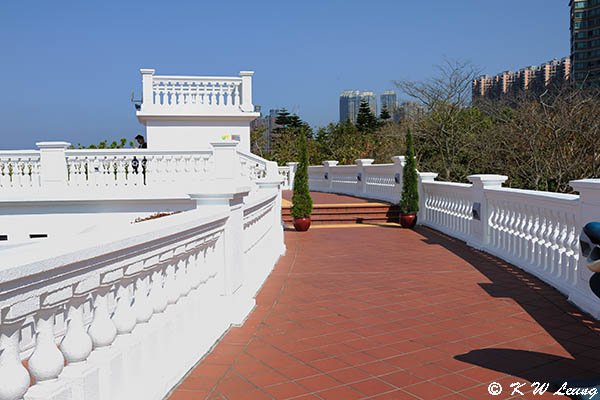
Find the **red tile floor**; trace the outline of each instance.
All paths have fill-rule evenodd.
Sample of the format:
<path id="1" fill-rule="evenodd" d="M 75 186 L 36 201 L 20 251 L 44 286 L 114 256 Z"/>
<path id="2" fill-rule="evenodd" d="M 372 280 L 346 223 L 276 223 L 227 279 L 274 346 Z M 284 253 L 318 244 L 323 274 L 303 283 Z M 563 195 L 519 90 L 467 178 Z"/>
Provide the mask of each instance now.
<path id="1" fill-rule="evenodd" d="M 287 254 L 281 258 L 258 295 L 256 307 L 243 326 L 231 328 L 213 350 L 195 367 L 170 396 L 171 400 L 196 399 L 424 399 L 558 399 L 550 391 L 543 395 L 533 395 L 530 383 L 537 381 L 544 383 L 559 377 L 587 378 L 600 375 L 600 325 L 571 305 L 560 293 L 519 269 L 428 228 L 419 227 L 413 231 L 392 227 L 312 229 L 305 233 L 285 231 Z M 498 396 L 488 395 L 488 384 L 498 382 L 505 390 Z M 519 390 L 526 395 L 511 394 L 510 383 L 528 383 Z"/>

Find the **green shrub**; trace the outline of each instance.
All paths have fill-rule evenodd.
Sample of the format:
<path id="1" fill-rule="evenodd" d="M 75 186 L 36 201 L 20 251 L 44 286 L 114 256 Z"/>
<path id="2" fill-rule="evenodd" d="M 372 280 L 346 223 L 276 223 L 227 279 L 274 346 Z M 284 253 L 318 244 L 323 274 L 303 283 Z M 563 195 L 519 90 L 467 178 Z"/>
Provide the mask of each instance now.
<path id="1" fill-rule="evenodd" d="M 308 159 L 306 139 L 303 135 L 300 139 L 299 154 L 299 162 L 297 170 L 295 174 L 293 192 L 291 214 L 294 218 L 300 218 L 309 217 L 312 212 L 312 199 L 309 192 L 308 173 Z"/>
<path id="2" fill-rule="evenodd" d="M 414 155 L 413 141 L 410 129 L 408 129 L 406 135 L 406 162 L 403 171 L 403 177 L 402 198 L 399 205 L 402 212 L 405 213 L 417 213 L 419 209 L 418 185 L 418 181 L 415 158 Z"/>

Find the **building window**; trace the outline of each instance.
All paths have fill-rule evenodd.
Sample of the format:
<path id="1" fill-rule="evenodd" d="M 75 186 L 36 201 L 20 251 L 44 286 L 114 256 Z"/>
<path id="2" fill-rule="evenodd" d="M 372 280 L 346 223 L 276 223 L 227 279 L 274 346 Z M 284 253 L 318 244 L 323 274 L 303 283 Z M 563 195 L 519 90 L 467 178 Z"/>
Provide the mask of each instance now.
<path id="1" fill-rule="evenodd" d="M 574 6 L 576 9 L 579 8 L 585 8 L 587 5 L 587 1 L 576 1 L 574 4 Z"/>

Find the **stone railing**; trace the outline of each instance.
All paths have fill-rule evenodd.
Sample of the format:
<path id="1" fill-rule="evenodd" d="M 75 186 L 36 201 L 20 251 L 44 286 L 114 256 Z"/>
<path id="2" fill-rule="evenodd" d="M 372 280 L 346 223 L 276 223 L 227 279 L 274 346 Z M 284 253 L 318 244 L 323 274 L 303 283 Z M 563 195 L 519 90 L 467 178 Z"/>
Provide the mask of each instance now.
<path id="1" fill-rule="evenodd" d="M 285 251 L 281 221 L 281 183 L 275 163 L 252 159 L 264 163 L 264 177 L 256 181 L 256 190 L 252 194 L 249 182 L 236 172 L 237 143 L 217 143 L 214 152 L 216 171 L 210 186 L 188 182 L 189 198 L 196 203 L 196 209 L 133 224 L 127 221 L 101 233 L 95 232 L 81 234 L 76 237 L 26 244 L 26 251 L 21 247 L 3 249 L 0 270 L 0 400 L 72 399 L 162 399 L 212 346 L 231 324 L 240 324 L 254 306 L 254 296 L 280 255 Z M 219 168 L 226 164 L 231 168 Z"/>
<path id="2" fill-rule="evenodd" d="M 353 196 L 376 199 L 395 203 L 399 202 L 401 193 L 402 169 L 404 165 L 404 156 L 397 156 L 392 158 L 394 164 L 372 164 L 373 159 L 356 159 L 356 165 L 339 166 L 337 161 L 325 161 L 322 166 L 309 166 L 309 182 L 311 190 L 333 193 L 345 194 Z"/>
<path id="3" fill-rule="evenodd" d="M 294 180 L 296 171 L 298 164 L 297 162 L 287 162 L 286 166 L 282 166 L 278 167 L 278 172 L 280 176 L 281 176 L 283 180 L 282 187 L 283 190 L 293 190 Z"/>
<path id="4" fill-rule="evenodd" d="M 590 290 L 588 282 L 591 274 L 579 256 L 579 238 L 581 227 L 591 221 L 600 221 L 600 179 L 572 181 L 571 186 L 581 195 L 573 195 L 505 188 L 501 185 L 508 177 L 495 175 L 469 175 L 470 184 L 435 181 L 437 173 L 420 173 L 418 224 L 425 225 L 464 241 L 471 246 L 497 256 L 531 273 L 560 290 L 573 302 L 596 318 L 600 318 L 600 303 Z M 309 181 L 311 190 L 350 195 L 398 203 L 401 195 L 403 157 L 394 157 L 394 164 L 372 165 L 372 160 L 357 160 L 356 165 L 338 166 L 336 161 L 325 161 L 323 166 L 309 166 Z"/>
<path id="5" fill-rule="evenodd" d="M 167 150 L 156 151 L 145 149 L 69 149 L 70 143 L 64 142 L 39 142 L 40 150 L 14 151 L 0 151 L 0 195 L 39 192 L 49 189 L 59 187 L 66 193 L 78 193 L 78 189 L 97 189 L 101 192 L 109 193 L 113 190 L 127 189 L 134 192 L 142 187 L 159 188 L 176 185 L 187 184 L 192 181 L 212 179 L 217 173 L 213 156 L 214 150 L 189 151 Z M 239 174 L 252 182 L 266 177 L 266 160 L 252 154 L 238 151 Z M 213 148 L 220 144 L 212 143 Z M 230 164 L 227 169 L 233 168 Z"/>
<path id="6" fill-rule="evenodd" d="M 40 187 L 40 155 L 39 151 L 33 150 L 26 150 L 24 151 L 0 151 L 0 190 L 15 190 L 20 191 Z"/>
<path id="7" fill-rule="evenodd" d="M 177 112 L 198 114 L 203 113 L 213 114 L 237 112 L 254 112 L 252 101 L 252 71 L 241 71 L 239 77 L 177 76 L 154 76 L 154 69 L 142 69 L 143 101 L 141 107 L 141 113 L 148 114 L 170 112 Z"/>

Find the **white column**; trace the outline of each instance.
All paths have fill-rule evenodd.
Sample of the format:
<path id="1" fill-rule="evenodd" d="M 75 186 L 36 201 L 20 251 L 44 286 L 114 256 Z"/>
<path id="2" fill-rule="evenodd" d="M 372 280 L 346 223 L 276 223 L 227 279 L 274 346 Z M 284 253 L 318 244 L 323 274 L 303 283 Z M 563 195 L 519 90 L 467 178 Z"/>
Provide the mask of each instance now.
<path id="1" fill-rule="evenodd" d="M 394 187 L 394 192 L 395 202 L 398 203 L 401 199 L 403 180 L 403 170 L 406 163 L 405 156 L 394 156 L 391 158 L 394 164 L 394 180 L 395 184 Z"/>
<path id="2" fill-rule="evenodd" d="M 241 110 L 245 112 L 254 112 L 254 106 L 252 102 L 252 77 L 255 71 L 240 71 L 240 77 L 242 77 L 242 99 Z"/>
<path id="3" fill-rule="evenodd" d="M 67 186 L 68 176 L 65 150 L 72 145 L 67 142 L 37 142 L 36 144 L 40 150 L 40 173 L 41 187 L 44 189 L 59 189 Z"/>
<path id="4" fill-rule="evenodd" d="M 580 194 L 579 207 L 579 225 L 577 234 L 579 234 L 584 225 L 590 222 L 600 222 L 600 179 L 585 179 L 581 180 L 570 181 L 570 186 Z M 580 252 L 577 270 L 577 280 L 575 286 L 569 296 L 569 300 L 577 305 L 597 319 L 600 319 L 600 301 L 590 289 L 589 280 L 593 274 L 587 267 L 585 259 Z"/>
<path id="5" fill-rule="evenodd" d="M 365 195 L 367 186 L 366 183 L 366 175 L 364 170 L 364 166 L 372 165 L 374 159 L 356 159 L 355 162 L 358 166 L 357 181 L 356 194 L 360 196 Z"/>
<path id="6" fill-rule="evenodd" d="M 156 70 L 152 69 L 139 69 L 142 76 L 142 101 L 141 112 L 148 112 L 152 107 L 154 103 L 153 88 L 153 76 Z"/>
<path id="7" fill-rule="evenodd" d="M 417 216 L 417 224 L 422 224 L 425 220 L 425 215 L 426 193 L 423 184 L 427 182 L 434 182 L 438 174 L 429 172 L 419 172 L 418 174 L 419 182 L 418 186 L 419 202 L 419 210 Z"/>
<path id="8" fill-rule="evenodd" d="M 509 178 L 503 175 L 483 174 L 478 175 L 471 175 L 466 178 L 472 183 L 473 218 L 471 221 L 471 234 L 467 244 L 477 249 L 485 249 L 489 241 L 489 232 L 488 217 L 489 217 L 487 200 L 485 193 L 485 189 L 494 189 L 501 188 L 503 183 Z"/>
<path id="9" fill-rule="evenodd" d="M 336 166 L 339 162 L 334 160 L 330 160 L 326 161 L 323 161 L 324 169 L 324 175 L 326 178 L 327 182 L 326 187 L 327 185 L 327 190 L 328 192 L 332 192 L 333 187 L 332 186 L 332 179 L 331 168 Z"/>

